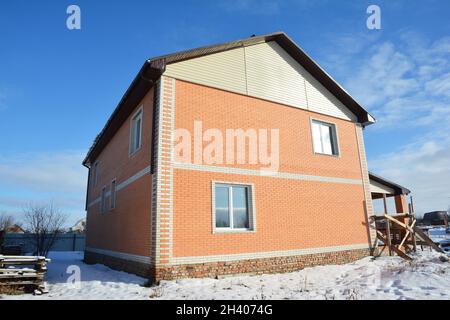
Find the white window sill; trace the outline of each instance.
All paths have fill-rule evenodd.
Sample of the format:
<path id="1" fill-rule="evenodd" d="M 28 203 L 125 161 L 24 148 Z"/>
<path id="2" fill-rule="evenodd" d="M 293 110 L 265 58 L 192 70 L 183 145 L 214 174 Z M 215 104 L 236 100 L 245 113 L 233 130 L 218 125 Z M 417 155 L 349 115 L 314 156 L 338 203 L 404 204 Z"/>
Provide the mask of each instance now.
<path id="1" fill-rule="evenodd" d="M 255 233 L 256 231 L 252 229 L 240 229 L 222 228 L 216 228 L 213 230 L 213 234 L 226 234 L 245 233 Z"/>
<path id="2" fill-rule="evenodd" d="M 338 154 L 330 154 L 318 152 L 314 152 L 315 155 L 318 155 L 332 157 L 338 158 L 341 156 Z"/>

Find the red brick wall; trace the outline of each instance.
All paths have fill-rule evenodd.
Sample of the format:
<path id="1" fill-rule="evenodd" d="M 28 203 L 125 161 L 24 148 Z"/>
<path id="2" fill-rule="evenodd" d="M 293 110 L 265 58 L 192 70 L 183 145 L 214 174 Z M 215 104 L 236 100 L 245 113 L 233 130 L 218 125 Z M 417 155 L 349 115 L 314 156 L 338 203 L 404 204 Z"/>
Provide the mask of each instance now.
<path id="1" fill-rule="evenodd" d="M 198 256 L 311 248 L 368 243 L 364 206 L 364 194 L 362 185 L 307 181 L 174 169 L 173 246 L 173 257 Z M 361 170 L 354 123 L 347 121 L 278 104 L 177 80 L 175 100 L 175 128 L 185 128 L 192 132 L 194 119 L 203 121 L 203 130 L 210 128 L 226 129 L 271 128 L 280 130 L 280 172 L 286 172 L 361 180 Z M 211 184 L 213 180 L 254 184 L 256 209 L 256 233 L 225 234 L 212 234 L 212 199 Z M 336 124 L 339 139 L 340 153 L 339 157 L 313 154 L 310 120 L 311 117 Z M 248 165 L 239 165 L 240 168 L 259 169 L 260 165 Z"/>
<path id="2" fill-rule="evenodd" d="M 357 179 L 361 179 L 361 172 L 354 123 L 344 120 L 255 98 L 245 96 L 204 86 L 176 80 L 175 107 L 175 128 L 184 128 L 193 133 L 194 120 L 203 121 L 203 130 L 210 128 L 217 128 L 225 133 L 225 129 L 234 129 L 241 128 L 245 130 L 251 128 L 260 129 L 279 129 L 280 139 L 280 172 L 286 172 Z M 310 120 L 311 118 L 330 122 L 336 124 L 339 138 L 340 157 L 313 154 Z M 262 166 L 246 164 L 238 167 L 253 169 L 258 169 Z M 195 150 L 192 145 L 192 156 Z M 205 147 L 209 142 L 204 142 Z"/>
<path id="3" fill-rule="evenodd" d="M 100 214 L 100 203 L 88 207 L 87 218 L 87 246 L 95 248 L 148 256 L 151 251 L 151 191 L 152 180 L 151 175 L 147 174 L 116 193 L 116 208 L 109 211 L 110 197 L 106 198 L 107 212 Z M 92 176 L 90 181 L 88 204 L 100 196 L 102 187 L 106 185 L 108 192 L 110 188 L 111 180 L 117 178 L 117 185 L 150 165 L 153 104 L 153 88 L 136 107 L 134 111 L 121 127 L 98 157 L 99 166 L 98 182 L 96 188 L 92 187 Z M 140 106 L 143 106 L 142 147 L 134 154 L 129 157 L 130 119 Z"/>

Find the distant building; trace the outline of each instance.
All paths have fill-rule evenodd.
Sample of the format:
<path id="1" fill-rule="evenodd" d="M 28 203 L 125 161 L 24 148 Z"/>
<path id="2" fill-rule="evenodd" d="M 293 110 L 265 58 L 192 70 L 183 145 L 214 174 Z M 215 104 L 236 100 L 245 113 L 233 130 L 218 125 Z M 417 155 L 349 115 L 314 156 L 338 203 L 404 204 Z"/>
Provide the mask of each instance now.
<path id="1" fill-rule="evenodd" d="M 70 228 L 69 227 L 69 232 L 76 233 L 85 233 L 86 229 L 86 219 L 84 218 L 82 219 L 80 219 L 77 223 L 76 221 L 75 225 Z"/>
<path id="2" fill-rule="evenodd" d="M 6 228 L 5 233 L 14 233 L 21 234 L 25 233 L 25 230 L 20 226 L 16 224 L 15 224 Z"/>
<path id="3" fill-rule="evenodd" d="M 427 225 L 443 225 L 448 226 L 449 216 L 448 212 L 446 211 L 432 211 L 434 212 L 429 212 L 424 214 L 422 221 L 422 224 Z"/>

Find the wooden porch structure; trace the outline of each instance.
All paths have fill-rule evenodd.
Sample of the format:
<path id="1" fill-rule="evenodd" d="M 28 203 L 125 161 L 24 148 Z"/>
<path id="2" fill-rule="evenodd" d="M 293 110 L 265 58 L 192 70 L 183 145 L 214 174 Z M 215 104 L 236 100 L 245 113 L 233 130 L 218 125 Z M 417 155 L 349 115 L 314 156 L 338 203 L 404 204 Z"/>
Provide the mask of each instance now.
<path id="1" fill-rule="evenodd" d="M 372 173 L 369 173 L 371 188 L 372 199 L 383 199 L 384 211 L 382 214 L 378 214 L 371 217 L 376 227 L 375 251 L 373 256 L 380 256 L 387 248 L 389 256 L 395 254 L 407 260 L 413 259 L 408 254 L 416 251 L 418 244 L 423 251 L 423 246 L 428 246 L 437 251 L 443 253 L 444 251 L 435 243 L 429 238 L 427 234 L 416 225 L 416 220 L 414 216 L 414 208 L 412 196 L 410 196 L 410 202 L 407 201 L 407 197 L 412 191 Z M 396 213 L 389 213 L 387 201 L 388 197 L 394 197 Z"/>

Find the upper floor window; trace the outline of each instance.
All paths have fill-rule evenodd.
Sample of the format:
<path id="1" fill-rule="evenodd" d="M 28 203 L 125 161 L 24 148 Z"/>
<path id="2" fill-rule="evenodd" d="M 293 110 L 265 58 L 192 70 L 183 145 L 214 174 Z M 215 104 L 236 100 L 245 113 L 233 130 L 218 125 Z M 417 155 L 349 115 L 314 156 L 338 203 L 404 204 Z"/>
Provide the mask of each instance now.
<path id="1" fill-rule="evenodd" d="M 251 192 L 251 187 L 247 185 L 231 184 L 214 184 L 214 190 L 215 194 L 214 199 L 214 206 L 215 228 L 221 230 L 249 230 L 253 229 L 252 223 L 253 217 L 252 219 Z"/>
<path id="2" fill-rule="evenodd" d="M 98 161 L 96 162 L 95 163 L 93 167 L 92 175 L 92 179 L 93 187 L 96 187 L 98 180 L 98 169 L 99 165 Z"/>
<path id="3" fill-rule="evenodd" d="M 315 120 L 312 120 L 312 132 L 314 148 L 314 152 L 316 153 L 330 155 L 339 155 L 338 146 L 336 128 L 337 127 L 333 124 Z"/>
<path id="4" fill-rule="evenodd" d="M 143 112 L 142 108 L 140 108 L 131 119 L 130 144 L 130 154 L 132 154 L 136 152 L 136 151 L 140 149 L 142 142 L 142 120 Z"/>
<path id="5" fill-rule="evenodd" d="M 113 179 L 111 183 L 110 200 L 110 209 L 114 209 L 116 204 L 116 179 Z"/>
<path id="6" fill-rule="evenodd" d="M 103 187 L 101 191 L 100 206 L 101 213 L 104 213 L 106 210 L 106 187 Z"/>

